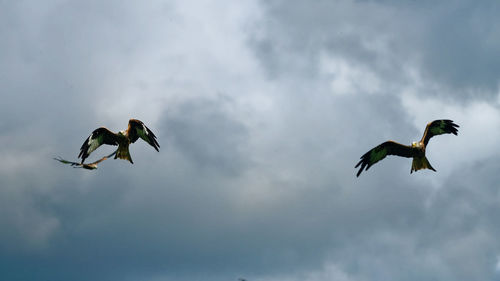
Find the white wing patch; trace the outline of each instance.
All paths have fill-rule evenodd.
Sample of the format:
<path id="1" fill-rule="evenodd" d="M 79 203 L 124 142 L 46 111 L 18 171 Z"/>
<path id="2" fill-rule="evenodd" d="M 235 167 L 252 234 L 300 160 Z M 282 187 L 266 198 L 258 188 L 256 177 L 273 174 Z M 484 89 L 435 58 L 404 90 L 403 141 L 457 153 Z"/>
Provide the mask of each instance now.
<path id="1" fill-rule="evenodd" d="M 88 143 L 89 147 L 87 153 L 88 155 L 100 146 L 99 139 L 99 135 L 97 138 L 93 138 L 94 136 L 94 134 L 93 133 L 92 135 L 89 139 Z"/>
<path id="2" fill-rule="evenodd" d="M 138 127 L 137 129 L 137 133 L 140 138 L 146 141 L 148 141 L 148 137 L 147 139 L 148 134 L 147 129 L 144 124 L 140 124 L 142 125 L 142 129 L 141 131 Z"/>

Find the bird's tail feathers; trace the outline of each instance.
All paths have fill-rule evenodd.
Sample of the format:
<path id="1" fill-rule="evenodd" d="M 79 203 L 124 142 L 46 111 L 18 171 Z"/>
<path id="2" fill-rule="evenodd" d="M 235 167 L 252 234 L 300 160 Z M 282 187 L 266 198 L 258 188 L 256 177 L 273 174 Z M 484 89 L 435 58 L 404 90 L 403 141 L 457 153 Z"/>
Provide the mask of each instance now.
<path id="1" fill-rule="evenodd" d="M 127 160 L 130 161 L 133 165 L 133 163 L 128 147 L 119 147 L 116 152 L 114 159 L 118 158 L 121 159 Z"/>
<path id="2" fill-rule="evenodd" d="M 411 174 L 413 171 L 417 171 L 423 169 L 428 169 L 432 170 L 436 172 L 436 171 L 431 165 L 427 158 L 424 156 L 422 157 L 414 157 L 412 163 Z"/>

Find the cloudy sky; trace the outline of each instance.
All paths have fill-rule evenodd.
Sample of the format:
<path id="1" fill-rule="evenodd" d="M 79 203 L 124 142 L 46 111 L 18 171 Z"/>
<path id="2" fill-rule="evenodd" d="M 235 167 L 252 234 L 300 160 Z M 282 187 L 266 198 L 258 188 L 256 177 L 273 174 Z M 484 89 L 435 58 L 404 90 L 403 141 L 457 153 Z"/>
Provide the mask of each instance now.
<path id="1" fill-rule="evenodd" d="M 0 276 L 6 280 L 103 280 L 148 281 L 199 280 L 317 281 L 414 280 L 500 280 L 500 150 L 497 145 L 500 139 L 500 3 L 496 1 L 406 1 L 378 0 L 299 1 L 265 0 L 221 1 L 213 0 L 147 1 L 25 1 L 0 1 Z M 138 118 L 154 131 L 161 146 L 159 153 L 140 140 L 130 148 L 134 164 L 119 160 L 104 161 L 95 172 L 72 168 L 52 160 L 57 155 L 75 162 L 82 142 L 96 128 L 103 125 L 114 131 L 125 129 L 129 118 Z M 458 136 L 446 135 L 433 138 L 426 154 L 438 173 L 425 170 L 410 175 L 411 160 L 389 156 L 356 179 L 354 166 L 362 154 L 388 138 L 404 143 L 419 140 L 428 121 L 442 118 L 451 119 L 461 126 Z M 92 161 L 112 151 L 112 147 L 101 147 L 89 157 Z"/>

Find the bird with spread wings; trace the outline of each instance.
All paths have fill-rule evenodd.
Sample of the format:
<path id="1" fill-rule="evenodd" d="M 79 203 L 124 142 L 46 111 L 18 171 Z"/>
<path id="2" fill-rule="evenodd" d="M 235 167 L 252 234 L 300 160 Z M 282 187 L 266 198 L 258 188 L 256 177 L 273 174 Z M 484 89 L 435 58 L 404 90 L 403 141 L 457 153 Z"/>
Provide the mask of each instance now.
<path id="1" fill-rule="evenodd" d="M 69 164 L 75 168 L 82 168 L 86 169 L 91 170 L 97 169 L 97 165 L 101 162 L 109 158 L 115 154 L 116 154 L 117 151 L 114 151 L 114 152 L 94 162 L 85 164 L 83 163 L 74 162 L 62 159 L 61 157 L 57 158 L 52 158 L 64 164 Z"/>
<path id="2" fill-rule="evenodd" d="M 112 132 L 106 128 L 102 127 L 95 129 L 82 145 L 78 157 L 82 159 L 80 164 L 83 164 L 86 158 L 96 149 L 103 144 L 114 145 L 118 145 L 118 147 L 114 159 L 118 158 L 127 160 L 133 163 L 129 150 L 129 145 L 141 138 L 153 147 L 158 152 L 160 145 L 159 145 L 153 132 L 139 120 L 135 119 L 130 119 L 129 121 L 127 130 L 121 131 L 117 133 Z"/>
<path id="3" fill-rule="evenodd" d="M 444 134 L 452 134 L 457 135 L 458 129 L 459 126 L 451 120 L 442 119 L 444 120 L 436 120 L 428 123 L 422 138 L 419 142 L 414 142 L 409 146 L 405 145 L 389 140 L 375 147 L 360 157 L 360 161 L 356 164 L 355 168 L 361 166 L 356 175 L 358 178 L 363 170 L 367 170 L 374 164 L 385 158 L 388 155 L 395 155 L 413 159 L 410 173 L 423 169 L 428 169 L 436 171 L 431 165 L 425 155 L 426 147 L 430 139 L 434 136 Z"/>

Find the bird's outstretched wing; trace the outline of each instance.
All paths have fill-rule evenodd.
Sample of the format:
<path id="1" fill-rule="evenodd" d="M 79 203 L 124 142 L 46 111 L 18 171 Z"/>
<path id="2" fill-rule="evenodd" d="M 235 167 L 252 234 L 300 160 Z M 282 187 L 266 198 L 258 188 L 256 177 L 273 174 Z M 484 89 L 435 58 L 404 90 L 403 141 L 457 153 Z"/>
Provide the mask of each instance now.
<path id="1" fill-rule="evenodd" d="M 69 164 L 75 168 L 82 168 L 92 170 L 97 169 L 97 164 L 109 158 L 115 154 L 116 154 L 117 151 L 114 151 L 114 152 L 92 163 L 83 164 L 83 163 L 74 162 L 62 159 L 61 157 L 55 158 L 53 158 L 53 159 L 65 164 Z"/>
<path id="2" fill-rule="evenodd" d="M 130 119 L 129 122 L 128 129 L 127 129 L 130 142 L 133 143 L 139 138 L 143 139 L 145 141 L 153 147 L 154 147 L 156 151 L 160 151 L 159 150 L 160 145 L 159 145 L 153 132 L 147 127 L 146 127 L 142 121 L 135 119 Z"/>
<path id="3" fill-rule="evenodd" d="M 85 141 L 82 145 L 78 158 L 82 158 L 81 162 L 83 165 L 84 160 L 88 157 L 90 153 L 97 149 L 100 145 L 104 144 L 113 145 L 118 145 L 117 138 L 116 134 L 112 132 L 106 128 L 100 127 L 92 132 L 91 134 Z"/>
<path id="4" fill-rule="evenodd" d="M 426 147 L 431 137 L 432 138 L 434 136 L 444 134 L 448 134 L 453 133 L 451 134 L 457 135 L 458 129 L 456 128 L 460 127 L 451 120 L 444 119 L 442 120 L 435 120 L 427 124 L 425 131 L 421 140 L 424 144 Z"/>
<path id="5" fill-rule="evenodd" d="M 395 155 L 405 157 L 413 157 L 414 150 L 409 146 L 404 145 L 393 141 L 387 141 L 375 147 L 366 153 L 362 156 L 361 156 L 360 160 L 355 167 L 356 168 L 361 165 L 361 166 L 356 176 L 358 177 L 364 169 L 367 170 L 374 164 L 383 159 L 388 155 Z"/>

